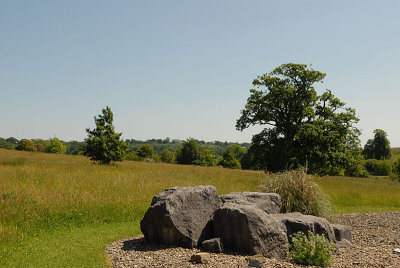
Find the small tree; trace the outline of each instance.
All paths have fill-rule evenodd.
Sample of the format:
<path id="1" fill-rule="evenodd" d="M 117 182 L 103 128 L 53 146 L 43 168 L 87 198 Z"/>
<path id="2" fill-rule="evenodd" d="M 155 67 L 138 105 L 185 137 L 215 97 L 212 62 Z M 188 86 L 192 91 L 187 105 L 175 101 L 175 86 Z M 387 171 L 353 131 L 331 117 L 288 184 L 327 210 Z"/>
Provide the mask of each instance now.
<path id="1" fill-rule="evenodd" d="M 83 155 L 90 157 L 91 160 L 102 164 L 109 164 L 113 161 L 120 161 L 124 160 L 126 153 L 127 145 L 120 140 L 122 133 L 116 133 L 113 124 L 113 114 L 110 108 L 107 105 L 106 109 L 102 110 L 103 115 L 98 115 L 98 117 L 94 117 L 96 126 L 94 130 L 86 129 L 89 137 L 84 141 L 86 142 L 83 148 Z"/>
<path id="2" fill-rule="evenodd" d="M 375 129 L 374 132 L 374 139 L 369 139 L 366 144 L 365 144 L 363 153 L 367 159 L 372 159 L 372 158 L 380 160 L 383 159 L 390 159 L 391 157 L 391 152 L 390 143 L 388 139 L 387 138 L 387 133 L 383 130 L 379 129 Z"/>
<path id="3" fill-rule="evenodd" d="M 154 151 L 150 145 L 148 144 L 144 144 L 140 146 L 137 152 L 137 155 L 142 158 L 144 159 L 147 158 L 153 158 L 154 152 Z"/>
<path id="4" fill-rule="evenodd" d="M 182 143 L 181 147 L 177 149 L 176 155 L 176 159 L 177 163 L 182 164 L 193 164 L 196 160 L 200 159 L 200 149 L 196 142 L 193 138 L 189 138 L 189 139 L 183 142 Z"/>
<path id="5" fill-rule="evenodd" d="M 160 153 L 161 160 L 162 162 L 167 163 L 174 163 L 175 161 L 175 153 L 170 151 L 166 148 Z"/>
<path id="6" fill-rule="evenodd" d="M 54 137 L 55 138 L 51 139 L 49 143 L 45 146 L 44 151 L 48 153 L 65 154 L 67 148 L 66 147 L 58 138 Z"/>
<path id="7" fill-rule="evenodd" d="M 20 140 L 16 148 L 16 150 L 33 151 L 37 151 L 37 150 L 33 141 L 27 139 L 23 139 L 21 140 Z"/>

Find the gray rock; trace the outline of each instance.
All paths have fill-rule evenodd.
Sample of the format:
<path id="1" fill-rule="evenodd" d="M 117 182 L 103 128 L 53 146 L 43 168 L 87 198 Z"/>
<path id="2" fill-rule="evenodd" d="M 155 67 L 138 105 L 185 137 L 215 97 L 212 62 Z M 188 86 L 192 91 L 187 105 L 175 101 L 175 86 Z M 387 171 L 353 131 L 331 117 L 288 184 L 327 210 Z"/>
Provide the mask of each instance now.
<path id="1" fill-rule="evenodd" d="M 348 226 L 337 224 L 331 224 L 332 229 L 333 228 L 336 240 L 339 241 L 343 240 L 344 239 L 350 242 L 352 242 L 351 230 L 350 229 Z"/>
<path id="2" fill-rule="evenodd" d="M 252 255 L 259 254 L 269 257 L 284 258 L 288 252 L 285 246 L 288 241 L 284 224 L 276 220 L 270 215 L 259 209 L 253 206 L 236 204 L 228 202 L 222 207 L 216 210 L 214 214 L 213 225 L 214 235 L 223 239 L 224 247 L 228 249 L 245 253 Z"/>
<path id="3" fill-rule="evenodd" d="M 212 237 L 212 225 L 211 221 L 215 210 L 220 207 L 222 203 L 218 195 L 216 188 L 212 186 L 199 186 L 195 187 L 175 187 L 167 189 L 155 196 L 152 201 L 151 206 L 147 211 L 140 223 L 141 230 L 147 240 L 151 243 L 173 245 L 191 248 L 201 245 L 201 242 Z"/>
<path id="4" fill-rule="evenodd" d="M 223 252 L 223 245 L 220 238 L 215 238 L 207 240 L 206 240 L 202 242 L 202 247 L 207 251 L 215 253 L 219 253 Z"/>
<path id="5" fill-rule="evenodd" d="M 226 195 L 222 195 L 220 196 L 223 203 L 230 203 L 253 206 L 264 211 L 269 214 L 279 213 L 280 207 L 281 198 L 279 194 L 273 193 L 248 192 L 247 192 L 233 192 Z"/>
<path id="6" fill-rule="evenodd" d="M 249 263 L 249 267 L 254 267 L 259 268 L 263 267 L 263 261 L 259 258 L 250 258 Z"/>
<path id="7" fill-rule="evenodd" d="M 318 234 L 323 235 L 331 242 L 336 242 L 334 232 L 328 221 L 324 218 L 310 215 L 304 215 L 300 213 L 296 212 L 295 213 L 281 214 L 271 214 L 271 217 L 285 225 L 288 239 L 291 243 L 291 235 L 297 232 L 301 231 L 306 234 L 308 231 L 312 231 L 314 234 Z"/>
<path id="8" fill-rule="evenodd" d="M 197 253 L 191 256 L 190 262 L 195 263 L 206 264 L 210 262 L 210 255 L 208 253 L 200 252 L 202 253 Z"/>

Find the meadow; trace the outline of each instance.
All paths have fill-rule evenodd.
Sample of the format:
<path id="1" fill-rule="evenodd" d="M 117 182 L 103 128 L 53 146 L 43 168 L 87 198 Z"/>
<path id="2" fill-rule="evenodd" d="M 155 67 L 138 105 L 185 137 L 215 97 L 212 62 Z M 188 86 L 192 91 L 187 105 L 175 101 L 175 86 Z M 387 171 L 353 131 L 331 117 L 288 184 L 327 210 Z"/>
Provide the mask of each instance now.
<path id="1" fill-rule="evenodd" d="M 260 172 L 225 169 L 217 167 L 206 167 L 127 161 L 111 166 L 102 166 L 93 164 L 85 157 L 13 151 L 0 149 L 0 267 L 104 267 L 109 264 L 104 253 L 105 246 L 110 242 L 125 237 L 140 234 L 139 222 L 155 194 L 166 188 L 176 186 L 214 185 L 220 194 L 224 194 L 235 191 L 254 191 L 265 173 Z M 400 210 L 400 184 L 387 178 L 364 178 L 324 177 L 314 179 L 332 199 L 336 213 L 365 212 L 375 212 Z"/>

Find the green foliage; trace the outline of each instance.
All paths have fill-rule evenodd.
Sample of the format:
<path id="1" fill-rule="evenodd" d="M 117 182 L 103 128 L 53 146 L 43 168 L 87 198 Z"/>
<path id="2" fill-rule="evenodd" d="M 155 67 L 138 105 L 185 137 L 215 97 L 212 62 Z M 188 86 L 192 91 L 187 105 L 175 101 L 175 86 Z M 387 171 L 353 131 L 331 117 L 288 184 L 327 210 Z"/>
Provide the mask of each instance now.
<path id="1" fill-rule="evenodd" d="M 396 160 L 393 164 L 393 173 L 398 177 L 400 177 L 400 159 Z"/>
<path id="2" fill-rule="evenodd" d="M 203 146 L 199 148 L 199 158 L 194 161 L 193 163 L 194 165 L 207 166 L 216 166 L 218 161 L 214 152 L 212 149 L 205 146 Z"/>
<path id="3" fill-rule="evenodd" d="M 387 138 L 387 133 L 383 130 L 379 129 L 375 129 L 374 132 L 374 139 L 369 139 L 365 145 L 364 148 L 363 153 L 366 159 L 379 159 L 377 160 L 386 159 L 390 159 L 391 157 L 391 152 L 390 143 L 388 139 Z"/>
<path id="4" fill-rule="evenodd" d="M 241 165 L 239 161 L 235 156 L 233 152 L 226 152 L 223 157 L 223 159 L 220 164 L 224 167 L 235 169 L 241 169 Z"/>
<path id="5" fill-rule="evenodd" d="M 160 153 L 160 155 L 161 161 L 165 163 L 174 163 L 175 161 L 175 153 L 170 151 L 166 148 Z"/>
<path id="6" fill-rule="evenodd" d="M 380 176 L 388 176 L 391 174 L 392 170 L 392 162 L 389 160 L 382 160 L 372 159 L 368 159 L 366 160 L 365 161 L 365 167 L 368 172 L 373 175 Z"/>
<path id="7" fill-rule="evenodd" d="M 27 151 L 37 151 L 37 150 L 33 141 L 26 139 L 21 139 L 16 147 L 16 150 Z"/>
<path id="8" fill-rule="evenodd" d="M 19 141 L 17 141 L 19 140 L 13 137 L 10 137 L 6 139 L 6 142 L 13 143 L 11 144 L 17 145 Z"/>
<path id="9" fill-rule="evenodd" d="M 309 230 L 307 236 L 302 232 L 298 232 L 292 235 L 292 243 L 288 245 L 289 251 L 289 256 L 297 263 L 307 265 L 312 265 L 325 267 L 331 265 L 333 260 L 332 254 L 334 253 L 335 249 L 335 244 L 329 241 L 322 235 L 315 234 Z"/>
<path id="10" fill-rule="evenodd" d="M 140 161 L 142 160 L 137 154 L 135 151 L 128 151 L 125 158 L 127 160 L 136 161 Z"/>
<path id="11" fill-rule="evenodd" d="M 67 149 L 67 148 L 58 138 L 54 137 L 54 138 L 50 140 L 50 141 L 44 149 L 45 152 L 50 153 L 65 154 Z"/>
<path id="12" fill-rule="evenodd" d="M 103 115 L 98 115 L 98 117 L 94 117 L 96 128 L 92 130 L 86 129 L 88 136 L 83 147 L 83 155 L 90 157 L 91 160 L 102 164 L 109 164 L 113 161 L 121 161 L 125 159 L 127 147 L 125 143 L 120 140 L 122 133 L 116 133 L 113 124 L 113 114 L 110 108 L 107 105 L 106 109 L 102 110 Z"/>
<path id="13" fill-rule="evenodd" d="M 365 167 L 364 163 L 364 159 L 361 153 L 361 148 L 358 148 L 347 152 L 354 155 L 351 156 L 346 158 L 349 160 L 345 163 L 344 175 L 354 177 L 368 177 L 368 173 Z M 341 174 L 329 174 L 332 175 L 343 175 Z M 331 169 L 332 170 L 335 168 Z"/>
<path id="14" fill-rule="evenodd" d="M 0 144 L 0 148 L 11 150 L 14 150 L 16 146 L 15 145 L 15 144 L 5 141 L 1 141 Z"/>
<path id="15" fill-rule="evenodd" d="M 329 198 L 316 183 L 312 181 L 310 177 L 302 170 L 293 170 L 280 173 L 272 174 L 267 174 L 265 178 L 259 186 L 259 191 L 270 193 L 278 193 L 281 197 L 281 213 L 300 212 L 307 215 L 311 215 L 332 219 L 332 206 Z"/>
<path id="16" fill-rule="evenodd" d="M 137 152 L 137 155 L 141 158 L 143 159 L 148 158 L 153 158 L 154 152 L 154 151 L 150 145 L 148 144 L 144 144 L 140 146 Z"/>
<path id="17" fill-rule="evenodd" d="M 252 145 L 248 156 L 245 162 L 253 168 L 258 169 L 265 169 L 273 172 L 302 167 L 307 167 L 310 172 L 324 175 L 334 168 L 345 168 L 347 163 L 354 154 L 348 152 L 355 150 L 359 144 L 358 136 L 360 131 L 352 125 L 358 122 L 354 109 L 348 108 L 328 90 L 319 96 L 314 88 L 314 84 L 324 80 L 325 74 L 309 68 L 305 65 L 289 63 L 279 66 L 270 73 L 258 77 L 253 81 L 253 85 L 258 88 L 265 86 L 266 90 L 250 89 L 251 94 L 236 124 L 236 128 L 241 131 L 253 125 L 261 125 L 270 126 L 252 137 Z"/>
<path id="18" fill-rule="evenodd" d="M 200 159 L 200 149 L 198 145 L 194 139 L 190 138 L 183 142 L 180 148 L 176 151 L 176 159 L 177 163 L 182 164 L 188 164 L 190 165 L 195 163 L 195 161 Z"/>

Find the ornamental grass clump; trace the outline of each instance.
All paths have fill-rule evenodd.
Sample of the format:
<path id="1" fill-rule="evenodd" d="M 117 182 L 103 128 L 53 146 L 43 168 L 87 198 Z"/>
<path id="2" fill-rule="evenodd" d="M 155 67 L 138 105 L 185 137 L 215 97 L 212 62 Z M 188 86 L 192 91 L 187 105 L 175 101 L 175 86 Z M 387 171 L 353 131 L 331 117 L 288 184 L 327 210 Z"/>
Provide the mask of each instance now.
<path id="1" fill-rule="evenodd" d="M 327 218 L 328 220 L 332 220 L 332 206 L 329 198 L 315 182 L 311 181 L 311 178 L 306 174 L 304 170 L 294 170 L 292 171 L 287 171 L 280 173 L 267 173 L 258 188 L 261 192 L 278 193 L 281 197 L 281 213 L 299 212 L 303 214 Z"/>
<path id="2" fill-rule="evenodd" d="M 292 243 L 287 245 L 289 252 L 288 256 L 292 258 L 294 262 L 301 264 L 308 265 L 323 266 L 321 267 L 331 266 L 333 259 L 332 255 L 335 250 L 335 244 L 329 241 L 322 235 L 315 234 L 309 230 L 307 236 L 302 232 L 298 232 L 293 235 L 291 235 L 292 239 Z"/>

